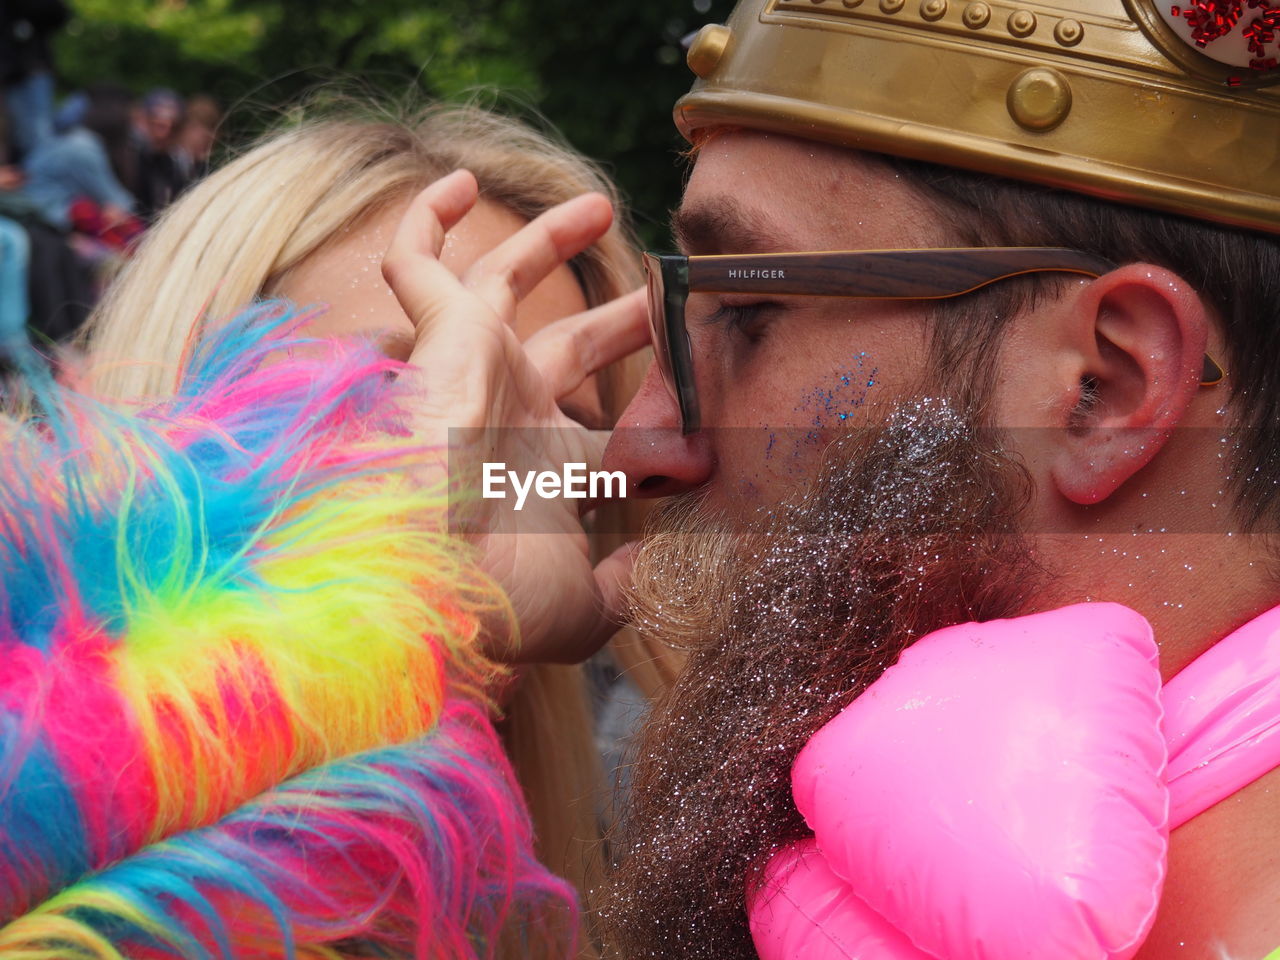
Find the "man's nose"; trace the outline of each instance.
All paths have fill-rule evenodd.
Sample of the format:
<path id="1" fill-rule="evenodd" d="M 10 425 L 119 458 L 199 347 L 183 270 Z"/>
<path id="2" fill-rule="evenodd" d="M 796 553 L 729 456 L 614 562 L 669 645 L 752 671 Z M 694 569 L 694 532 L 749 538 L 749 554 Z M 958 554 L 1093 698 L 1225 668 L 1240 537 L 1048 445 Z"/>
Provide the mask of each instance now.
<path id="1" fill-rule="evenodd" d="M 628 496 L 663 497 L 683 492 L 700 486 L 710 478 L 714 464 L 710 435 L 706 430 L 687 436 L 682 434 L 679 408 L 662 380 L 657 365 L 652 364 L 639 390 L 621 416 L 604 453 L 603 463 L 605 470 L 622 470 L 628 478 Z"/>

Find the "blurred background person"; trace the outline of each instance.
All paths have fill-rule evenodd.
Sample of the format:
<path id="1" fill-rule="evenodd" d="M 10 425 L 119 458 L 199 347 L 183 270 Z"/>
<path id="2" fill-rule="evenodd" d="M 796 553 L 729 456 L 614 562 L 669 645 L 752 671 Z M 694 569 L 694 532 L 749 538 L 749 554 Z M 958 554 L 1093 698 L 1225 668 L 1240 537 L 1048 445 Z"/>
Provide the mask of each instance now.
<path id="1" fill-rule="evenodd" d="M 133 191 L 138 201 L 137 213 L 145 220 L 151 221 L 179 194 L 189 180 L 181 172 L 176 157 L 177 135 L 184 118 L 184 103 L 177 93 L 167 88 L 157 88 L 145 93 L 136 112 L 131 138 L 134 151 Z"/>
<path id="2" fill-rule="evenodd" d="M 137 200 L 122 182 L 130 180 L 133 167 L 129 141 L 131 95 L 117 85 L 98 85 L 66 99 L 58 111 L 54 135 L 29 154 L 24 163 L 26 181 L 22 191 L 49 224 L 65 231 L 73 231 L 97 241 L 103 253 L 123 251 L 140 235 L 144 225 L 135 215 Z"/>
<path id="3" fill-rule="evenodd" d="M 0 5 L 0 76 L 10 120 L 9 134 L 15 160 L 26 156 L 53 136 L 53 123 L 55 84 L 54 58 L 51 39 L 66 23 L 71 12 L 63 0 L 4 0 Z"/>
<path id="4" fill-rule="evenodd" d="M 0 345 L 23 341 L 29 310 L 27 287 L 27 275 L 30 253 L 30 247 L 26 232 L 19 223 L 0 215 Z"/>
<path id="5" fill-rule="evenodd" d="M 69 241 L 67 233 L 48 222 L 37 205 L 23 191 L 27 179 L 20 165 L 9 162 L 14 153 L 7 138 L 9 126 L 7 112 L 0 102 L 0 222 L 4 237 L 0 243 L 3 277 L 0 286 L 3 318 L 0 324 L 7 337 L 27 329 L 42 343 L 66 340 L 80 328 L 96 298 L 92 264 L 78 254 Z"/>
<path id="6" fill-rule="evenodd" d="M 198 94 L 187 99 L 184 114 L 175 134 L 171 153 L 174 161 L 180 186 L 179 191 L 207 174 L 222 117 L 222 111 L 217 101 L 208 95 Z"/>

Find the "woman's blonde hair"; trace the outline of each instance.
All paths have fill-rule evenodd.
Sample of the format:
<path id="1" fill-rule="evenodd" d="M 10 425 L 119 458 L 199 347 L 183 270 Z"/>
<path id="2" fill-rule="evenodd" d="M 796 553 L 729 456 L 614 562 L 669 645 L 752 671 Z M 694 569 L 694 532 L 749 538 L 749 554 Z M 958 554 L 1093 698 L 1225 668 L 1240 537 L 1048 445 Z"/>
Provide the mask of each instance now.
<path id="1" fill-rule="evenodd" d="M 597 167 L 551 137 L 522 123 L 473 106 L 440 104 L 428 107 L 407 118 L 389 117 L 368 107 L 349 106 L 318 121 L 301 109 L 284 129 L 271 134 L 195 186 L 168 209 L 118 276 L 85 328 L 95 360 L 90 382 L 101 395 L 118 399 L 171 393 L 189 334 L 203 318 L 226 317 L 254 299 L 269 294 L 287 272 L 365 218 L 406 199 L 442 175 L 463 167 L 477 175 L 483 197 L 529 219 L 585 191 L 601 191 L 621 210 L 616 189 Z M 620 216 L 608 233 L 570 263 L 590 304 L 602 303 L 633 288 L 640 280 L 635 245 L 624 217 Z M 613 384 L 605 382 L 601 393 L 608 399 Z"/>
<path id="2" fill-rule="evenodd" d="M 434 105 L 403 119 L 352 107 L 317 120 L 304 115 L 265 138 L 196 185 L 165 212 L 117 278 L 89 322 L 90 383 L 99 395 L 120 401 L 171 394 L 188 341 L 198 334 L 203 319 L 229 316 L 254 299 L 269 294 L 288 272 L 360 223 L 454 169 L 467 168 L 476 175 L 483 197 L 529 219 L 585 191 L 601 191 L 621 210 L 615 188 L 596 167 L 553 138 L 526 125 L 473 106 Z M 513 764 L 530 805 L 543 861 L 588 894 L 599 872 L 599 768 L 582 668 L 540 664 L 526 670 L 508 711 L 505 734 Z M 627 292 L 639 282 L 636 247 L 621 213 L 608 233 L 570 263 L 591 306 Z M 603 370 L 598 382 L 605 411 L 616 417 L 637 385 L 644 361 L 638 357 Z M 652 658 L 632 637 L 618 660 L 652 670 Z"/>

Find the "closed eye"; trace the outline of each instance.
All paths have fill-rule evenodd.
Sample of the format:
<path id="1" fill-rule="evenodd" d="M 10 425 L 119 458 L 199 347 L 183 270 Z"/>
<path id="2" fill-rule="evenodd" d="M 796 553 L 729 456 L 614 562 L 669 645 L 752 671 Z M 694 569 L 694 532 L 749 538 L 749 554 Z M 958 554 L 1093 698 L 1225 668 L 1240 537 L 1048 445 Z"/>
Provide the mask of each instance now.
<path id="1" fill-rule="evenodd" d="M 722 327 L 730 331 L 742 334 L 754 342 L 763 334 L 763 326 L 780 305 L 772 301 L 760 301 L 748 303 L 740 303 L 721 301 L 714 312 L 703 321 L 706 325 Z"/>

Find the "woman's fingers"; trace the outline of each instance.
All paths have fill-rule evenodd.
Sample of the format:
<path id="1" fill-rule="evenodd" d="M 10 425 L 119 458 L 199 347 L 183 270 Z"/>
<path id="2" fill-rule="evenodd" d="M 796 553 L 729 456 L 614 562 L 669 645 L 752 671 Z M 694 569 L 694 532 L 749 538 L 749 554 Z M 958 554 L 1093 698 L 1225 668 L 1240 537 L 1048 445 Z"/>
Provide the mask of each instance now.
<path id="1" fill-rule="evenodd" d="M 632 581 L 632 570 L 635 553 L 639 546 L 639 542 L 631 541 L 618 548 L 595 567 L 594 576 L 601 598 L 601 609 L 597 627 L 587 641 L 589 652 L 593 652 L 609 640 L 625 622 L 628 609 L 628 591 Z"/>
<path id="2" fill-rule="evenodd" d="M 555 269 L 591 245 L 607 231 L 613 219 L 613 211 L 607 199 L 599 194 L 585 194 L 548 210 L 482 257 L 467 271 L 463 282 L 470 289 L 485 299 L 497 315 L 509 319 L 517 303 Z"/>
<path id="3" fill-rule="evenodd" d="M 473 175 L 460 170 L 432 184 L 412 201 L 383 260 L 383 273 L 414 325 L 416 342 L 410 362 L 430 365 L 438 372 L 453 370 L 453 359 L 486 356 L 503 340 L 504 327 L 513 317 L 516 304 L 556 268 L 599 239 L 612 222 L 612 208 L 600 194 L 585 194 L 545 212 L 476 262 L 460 282 L 439 259 L 446 232 L 474 206 L 478 191 Z M 591 330 L 586 331 L 588 358 L 596 352 Z"/>
<path id="4" fill-rule="evenodd" d="M 434 321 L 447 315 L 447 307 L 463 289 L 456 276 L 439 259 L 446 233 L 473 207 L 478 196 L 478 188 L 474 176 L 467 171 L 460 170 L 434 182 L 415 197 L 402 217 L 382 262 L 383 275 L 415 327 L 419 341 Z"/>
<path id="5" fill-rule="evenodd" d="M 525 351 L 557 399 L 574 392 L 591 374 L 649 344 L 649 329 L 645 291 L 640 289 L 594 309 L 556 322 L 542 329 L 525 341 Z"/>
<path id="6" fill-rule="evenodd" d="M 513 662 L 545 662 L 578 663 L 593 655 L 614 635 L 625 620 L 628 602 L 627 592 L 631 582 L 632 558 L 638 543 L 631 542 L 619 548 L 592 570 L 575 568 L 567 574 L 572 580 L 554 580 L 563 568 L 543 566 L 536 581 L 543 615 L 532 623 L 521 621 L 522 642 L 517 648 L 502 642 L 493 645 L 490 656 Z M 546 598 L 549 592 L 556 599 L 549 603 Z"/>
<path id="7" fill-rule="evenodd" d="M 439 259 L 446 233 L 473 207 L 479 194 L 475 179 L 468 171 L 457 171 L 431 184 L 416 196 L 401 219 L 382 264 L 382 273 L 414 326 L 414 341 L 408 362 L 429 372 L 427 399 L 418 411 L 437 428 L 446 423 L 457 426 L 478 426 L 486 423 L 496 384 L 509 375 L 500 365 L 508 333 L 483 300 L 477 299 Z"/>

